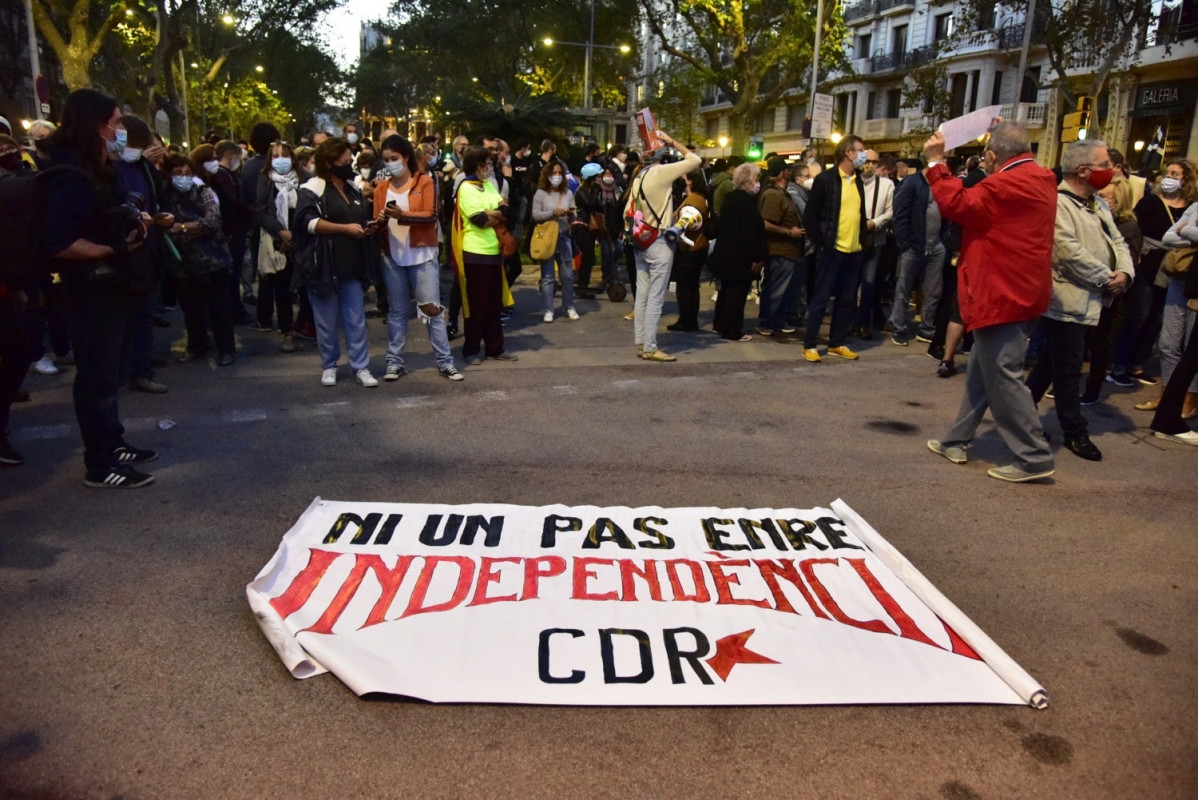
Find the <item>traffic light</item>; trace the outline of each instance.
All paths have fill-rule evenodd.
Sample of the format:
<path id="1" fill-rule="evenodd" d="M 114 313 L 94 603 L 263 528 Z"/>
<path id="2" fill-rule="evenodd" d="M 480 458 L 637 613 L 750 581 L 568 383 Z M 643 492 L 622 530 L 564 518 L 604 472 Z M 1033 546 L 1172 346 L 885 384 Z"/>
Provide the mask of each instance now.
<path id="1" fill-rule="evenodd" d="M 759 135 L 750 135 L 746 156 L 749 161 L 756 161 L 761 160 L 764 150 L 764 138 Z"/>
<path id="2" fill-rule="evenodd" d="M 1083 96 L 1078 99 L 1076 113 L 1065 114 L 1061 136 L 1061 143 L 1068 143 L 1086 139 L 1091 125 L 1091 120 L 1093 97 Z"/>

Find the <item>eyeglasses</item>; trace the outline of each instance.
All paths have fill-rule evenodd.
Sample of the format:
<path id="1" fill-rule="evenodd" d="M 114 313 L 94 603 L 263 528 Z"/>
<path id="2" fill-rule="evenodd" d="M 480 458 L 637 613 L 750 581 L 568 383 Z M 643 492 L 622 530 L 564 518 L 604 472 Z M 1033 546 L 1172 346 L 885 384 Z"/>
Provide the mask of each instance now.
<path id="1" fill-rule="evenodd" d="M 1087 167 L 1092 169 L 1096 168 L 1101 169 L 1109 169 L 1113 168 L 1113 163 L 1109 161 L 1102 164 L 1084 164 L 1080 166 Z"/>
<path id="2" fill-rule="evenodd" d="M 878 159 L 867 159 L 864 163 L 871 164 L 876 164 L 878 163 Z"/>

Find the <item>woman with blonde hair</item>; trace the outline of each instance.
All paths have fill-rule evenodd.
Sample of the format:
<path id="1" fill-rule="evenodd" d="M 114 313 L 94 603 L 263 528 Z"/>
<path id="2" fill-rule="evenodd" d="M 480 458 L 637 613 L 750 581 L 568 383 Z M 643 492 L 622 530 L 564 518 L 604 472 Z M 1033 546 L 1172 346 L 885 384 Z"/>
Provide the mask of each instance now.
<path id="1" fill-rule="evenodd" d="M 1105 298 L 1098 325 L 1088 329 L 1087 338 L 1090 351 L 1090 366 L 1084 390 L 1080 399 L 1081 405 L 1093 405 L 1101 399 L 1101 388 L 1106 376 L 1115 341 L 1123 321 L 1126 292 L 1115 296 L 1111 299 Z M 1129 248 L 1133 267 L 1138 275 L 1143 237 L 1132 206 L 1132 190 L 1128 180 L 1117 174 L 1108 185 L 1098 192 L 1098 196 L 1107 203 L 1119 231 Z"/>
<path id="2" fill-rule="evenodd" d="M 713 331 L 727 341 L 749 342 L 753 337 L 743 331 L 745 305 L 752 282 L 759 277 L 768 254 L 763 220 L 758 210 L 756 196 L 760 190 L 760 169 L 754 162 L 737 166 L 732 175 L 732 190 L 724 197 L 720 213 L 720 234 L 711 255 L 711 272 L 720 282 L 713 323 Z"/>

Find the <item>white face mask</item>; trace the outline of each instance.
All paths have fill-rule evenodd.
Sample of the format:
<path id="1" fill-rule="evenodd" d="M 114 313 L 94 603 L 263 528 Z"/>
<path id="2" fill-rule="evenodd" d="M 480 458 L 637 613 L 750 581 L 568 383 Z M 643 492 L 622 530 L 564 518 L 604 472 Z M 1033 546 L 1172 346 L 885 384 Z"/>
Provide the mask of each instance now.
<path id="1" fill-rule="evenodd" d="M 193 185 L 193 180 L 191 176 L 182 175 L 184 176 L 172 176 L 172 183 L 175 189 L 180 192 L 186 192 L 190 190 Z"/>
<path id="2" fill-rule="evenodd" d="M 402 175 L 406 169 L 402 160 L 395 160 L 397 161 L 386 162 L 384 168 L 388 175 L 394 178 Z"/>
<path id="3" fill-rule="evenodd" d="M 233 171 L 237 171 L 241 166 L 241 158 L 234 158 L 231 163 L 229 168 Z"/>
<path id="4" fill-rule="evenodd" d="M 802 183 L 803 187 L 809 190 L 813 187 L 813 178 L 806 178 Z"/>
<path id="5" fill-rule="evenodd" d="M 1176 194 L 1181 188 L 1181 180 L 1173 177 L 1163 177 L 1160 182 L 1160 186 L 1163 193 L 1170 194 Z"/>
<path id="6" fill-rule="evenodd" d="M 203 163 L 203 169 L 210 174 L 215 175 L 219 170 L 219 161 L 215 160 L 211 160 Z"/>
<path id="7" fill-rule="evenodd" d="M 367 167 L 368 168 L 363 168 L 359 169 L 359 173 L 363 179 L 369 179 L 371 172 L 371 168 Z"/>
<path id="8" fill-rule="evenodd" d="M 606 176 L 601 179 L 603 184 L 610 187 L 615 184 L 615 180 L 612 176 Z"/>
<path id="9" fill-rule="evenodd" d="M 121 159 L 127 163 L 134 163 L 141 159 L 143 150 L 139 148 L 135 148 L 125 147 L 121 154 Z"/>
<path id="10" fill-rule="evenodd" d="M 549 177 L 549 182 L 551 186 L 556 187 L 560 186 L 564 178 L 560 175 L 553 175 Z"/>
<path id="11" fill-rule="evenodd" d="M 351 145 L 356 143 L 359 139 L 358 134 L 354 133 L 347 133 L 345 138 Z"/>

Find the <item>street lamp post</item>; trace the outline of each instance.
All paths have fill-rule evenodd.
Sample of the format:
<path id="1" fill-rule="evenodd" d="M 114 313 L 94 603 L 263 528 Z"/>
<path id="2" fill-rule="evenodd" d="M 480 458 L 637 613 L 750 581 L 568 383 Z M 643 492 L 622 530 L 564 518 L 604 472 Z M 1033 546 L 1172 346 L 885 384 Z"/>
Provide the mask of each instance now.
<path id="1" fill-rule="evenodd" d="M 545 37 L 542 41 L 545 46 L 550 47 L 556 44 L 584 47 L 585 51 L 583 103 L 585 108 L 590 109 L 592 104 L 592 84 L 593 50 L 599 48 L 617 50 L 622 53 L 627 54 L 632 49 L 627 45 L 609 45 L 595 44 L 594 39 L 595 13 L 595 0 L 591 0 L 590 7 L 590 20 L 588 40 L 584 43 L 557 40 L 551 37 Z"/>

